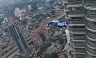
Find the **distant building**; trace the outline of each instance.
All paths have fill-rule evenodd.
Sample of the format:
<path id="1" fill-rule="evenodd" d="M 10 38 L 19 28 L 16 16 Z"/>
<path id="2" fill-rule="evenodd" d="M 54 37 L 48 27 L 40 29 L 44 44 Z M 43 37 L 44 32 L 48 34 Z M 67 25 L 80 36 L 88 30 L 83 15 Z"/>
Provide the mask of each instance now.
<path id="1" fill-rule="evenodd" d="M 45 9 L 51 8 L 51 3 L 50 2 L 46 2 L 44 3 Z"/>
<path id="2" fill-rule="evenodd" d="M 38 10 L 39 15 L 40 14 L 44 14 L 44 7 L 39 7 Z"/>

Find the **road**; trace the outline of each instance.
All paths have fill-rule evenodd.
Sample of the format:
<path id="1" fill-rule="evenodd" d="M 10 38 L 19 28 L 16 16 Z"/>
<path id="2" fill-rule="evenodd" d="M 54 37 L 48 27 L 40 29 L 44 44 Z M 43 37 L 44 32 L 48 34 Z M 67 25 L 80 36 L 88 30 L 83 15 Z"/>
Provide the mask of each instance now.
<path id="1" fill-rule="evenodd" d="M 10 51 L 3 56 L 0 57 L 2 58 L 6 58 L 7 57 L 8 58 L 9 54 L 13 53 L 13 54 L 9 56 L 16 55 L 15 53 L 14 55 L 14 51 L 17 50 L 17 46 L 15 47 L 11 50 L 8 50 Z M 12 57 L 11 56 L 11 58 L 12 58 Z"/>
<path id="2" fill-rule="evenodd" d="M 8 57 L 6 58 L 11 58 L 17 54 L 18 52 L 18 50 L 17 50 Z"/>

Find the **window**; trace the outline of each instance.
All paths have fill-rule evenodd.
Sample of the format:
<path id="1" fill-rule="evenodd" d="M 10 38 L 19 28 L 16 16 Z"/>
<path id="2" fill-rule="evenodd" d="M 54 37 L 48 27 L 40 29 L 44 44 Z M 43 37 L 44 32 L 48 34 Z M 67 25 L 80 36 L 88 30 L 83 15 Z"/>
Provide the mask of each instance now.
<path id="1" fill-rule="evenodd" d="M 70 11 L 74 11 L 83 10 L 82 7 L 70 7 L 69 9 Z"/>
<path id="2" fill-rule="evenodd" d="M 85 34 L 72 34 L 72 36 L 85 36 Z"/>
<path id="3" fill-rule="evenodd" d="M 96 14 L 96 10 L 86 10 L 87 12 L 86 13 L 90 15 L 92 14 Z"/>
<path id="4" fill-rule="evenodd" d="M 85 28 L 85 26 L 70 26 L 70 28 Z"/>
<path id="5" fill-rule="evenodd" d="M 85 19 L 82 17 L 71 17 L 71 19 Z"/>
<path id="6" fill-rule="evenodd" d="M 95 35 L 96 35 L 96 32 L 92 32 L 88 30 L 86 30 L 88 34 Z"/>
<path id="7" fill-rule="evenodd" d="M 92 25 L 96 25 L 96 22 L 92 21 L 87 21 L 87 23 Z"/>

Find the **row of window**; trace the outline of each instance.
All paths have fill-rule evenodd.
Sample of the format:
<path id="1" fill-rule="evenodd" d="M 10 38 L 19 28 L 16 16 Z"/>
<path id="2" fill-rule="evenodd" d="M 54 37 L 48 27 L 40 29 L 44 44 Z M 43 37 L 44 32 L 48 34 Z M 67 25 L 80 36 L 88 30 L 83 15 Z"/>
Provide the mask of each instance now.
<path id="1" fill-rule="evenodd" d="M 87 9 L 86 12 L 86 14 L 92 15 L 90 14 L 95 15 L 96 15 L 96 10 L 91 10 Z"/>
<path id="2" fill-rule="evenodd" d="M 81 7 L 70 7 L 69 10 L 72 11 L 76 11 L 83 10 L 83 8 Z"/>
<path id="3" fill-rule="evenodd" d="M 96 0 L 86 0 L 84 1 L 89 1 L 93 2 L 96 1 Z"/>
<path id="4" fill-rule="evenodd" d="M 84 34 L 71 34 L 71 36 L 77 36 L 75 37 L 81 36 L 81 37 L 86 35 Z"/>
<path id="5" fill-rule="evenodd" d="M 88 30 L 86 30 L 87 34 L 89 34 L 91 36 L 92 35 L 96 36 L 96 32 L 92 32 Z"/>
<path id="6" fill-rule="evenodd" d="M 87 48 L 87 51 L 92 54 L 95 54 L 96 53 L 96 49 L 93 49 Z"/>
<path id="7" fill-rule="evenodd" d="M 85 28 L 85 26 L 70 26 L 70 28 Z"/>
<path id="8" fill-rule="evenodd" d="M 87 19 L 87 24 L 94 25 L 96 25 L 96 22 L 92 21 L 88 21 Z"/>

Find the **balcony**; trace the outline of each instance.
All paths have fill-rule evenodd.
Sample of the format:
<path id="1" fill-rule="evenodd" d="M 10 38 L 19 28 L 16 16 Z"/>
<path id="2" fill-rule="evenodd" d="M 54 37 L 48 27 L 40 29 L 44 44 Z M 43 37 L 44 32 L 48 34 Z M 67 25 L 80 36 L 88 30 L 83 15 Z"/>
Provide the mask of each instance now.
<path id="1" fill-rule="evenodd" d="M 87 31 L 86 34 L 86 35 L 88 39 L 96 41 L 96 32 Z"/>
<path id="2" fill-rule="evenodd" d="M 75 54 L 75 58 L 86 58 L 86 57 L 84 53 L 82 54 Z"/>
<path id="3" fill-rule="evenodd" d="M 89 47 L 86 48 L 88 52 L 94 55 L 96 54 L 96 49 L 93 49 Z"/>
<path id="4" fill-rule="evenodd" d="M 78 20 L 70 20 L 70 22 L 69 26 L 84 26 L 85 24 L 84 20 L 80 20 L 76 19 Z"/>
<path id="5" fill-rule="evenodd" d="M 69 2 L 67 6 L 67 8 L 72 7 L 82 7 L 83 6 L 82 2 Z"/>
<path id="6" fill-rule="evenodd" d="M 85 34 L 85 28 L 69 28 L 70 33 L 75 34 Z"/>
<path id="7" fill-rule="evenodd" d="M 87 51 L 86 57 L 89 58 L 96 58 L 96 55 L 94 55 L 90 53 Z"/>
<path id="8" fill-rule="evenodd" d="M 82 7 L 83 6 L 82 2 L 68 2 L 67 8 L 72 7 Z"/>
<path id="9" fill-rule="evenodd" d="M 94 47 L 96 48 L 96 41 L 92 41 L 89 39 L 88 38 L 86 42 L 89 46 Z"/>
<path id="10" fill-rule="evenodd" d="M 75 53 L 85 53 L 86 51 L 86 49 L 84 48 L 79 48 L 81 49 L 77 48 L 75 49 Z"/>
<path id="11" fill-rule="evenodd" d="M 96 2 L 95 1 L 93 2 L 86 2 L 85 7 L 86 9 L 95 10 L 96 10 Z"/>
<path id="12" fill-rule="evenodd" d="M 92 24 L 86 23 L 87 29 L 91 31 L 95 32 L 96 30 L 96 25 L 94 24 Z M 89 28 L 90 29 L 88 29 L 88 28 Z"/>
<path id="13" fill-rule="evenodd" d="M 68 15 L 68 17 L 83 17 L 85 15 L 83 13 L 85 12 L 81 11 L 70 11 Z"/>
<path id="14" fill-rule="evenodd" d="M 73 47 L 85 47 L 85 42 L 81 42 L 77 41 L 79 42 L 71 42 L 74 44 Z"/>
<path id="15" fill-rule="evenodd" d="M 82 0 L 66 0 L 69 2 L 82 2 Z"/>
<path id="16" fill-rule="evenodd" d="M 73 40 L 86 40 L 86 36 L 72 36 Z"/>
<path id="17" fill-rule="evenodd" d="M 87 20 L 91 21 L 95 21 L 96 23 L 96 15 L 94 15 L 90 14 L 92 15 L 87 15 L 85 16 Z"/>

